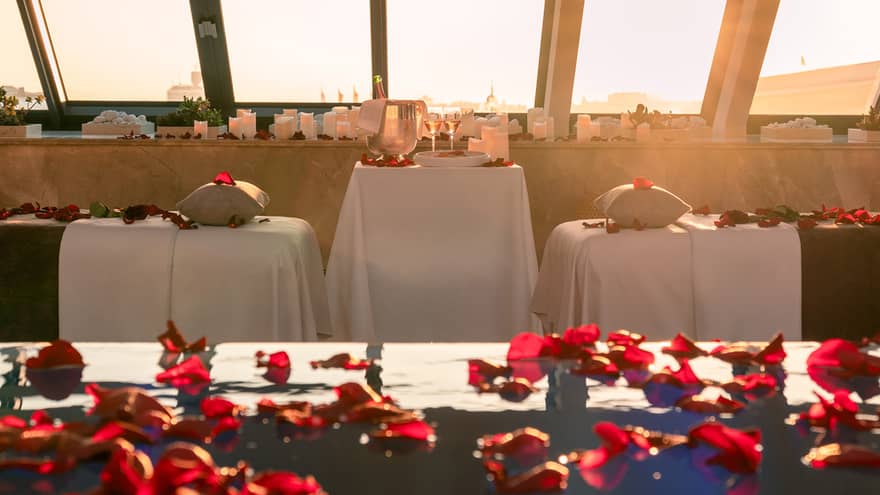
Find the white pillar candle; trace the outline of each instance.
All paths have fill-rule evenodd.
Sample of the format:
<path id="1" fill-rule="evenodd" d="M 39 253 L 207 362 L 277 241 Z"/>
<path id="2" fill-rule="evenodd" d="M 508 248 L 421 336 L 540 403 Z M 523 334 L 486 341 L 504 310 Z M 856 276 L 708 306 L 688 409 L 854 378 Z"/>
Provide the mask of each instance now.
<path id="1" fill-rule="evenodd" d="M 239 117 L 229 117 L 228 122 L 228 132 L 238 138 L 242 138 L 242 132 L 241 127 L 242 119 Z"/>
<path id="2" fill-rule="evenodd" d="M 508 127 L 509 121 L 508 114 L 506 113 L 497 113 L 496 116 L 499 120 L 499 127 L 502 129 L 507 129 Z"/>
<path id="3" fill-rule="evenodd" d="M 465 113 L 463 112 L 461 120 L 460 128 L 460 132 L 462 136 L 468 136 L 466 137 L 476 136 L 475 131 L 475 118 L 473 112 L 469 112 Z"/>
<path id="4" fill-rule="evenodd" d="M 305 138 L 311 140 L 316 139 L 316 133 L 313 113 L 300 113 L 300 128 Z"/>
<path id="5" fill-rule="evenodd" d="M 536 141 L 537 140 L 546 139 L 547 135 L 547 123 L 544 119 L 532 122 L 532 129 L 531 133 Z"/>
<path id="6" fill-rule="evenodd" d="M 243 113 L 240 118 L 241 118 L 241 129 L 242 133 L 246 139 L 252 139 L 256 134 L 256 113 L 252 112 L 247 113 Z"/>
<path id="7" fill-rule="evenodd" d="M 275 121 L 274 132 L 276 139 L 290 139 L 293 135 L 295 131 L 295 118 L 291 116 L 282 116 L 280 118 L 276 117 Z"/>
<path id="8" fill-rule="evenodd" d="M 193 136 L 200 135 L 200 137 L 206 139 L 208 136 L 208 121 L 200 121 L 196 120 L 194 123 L 194 127 Z"/>
<path id="9" fill-rule="evenodd" d="M 539 119 L 543 119 L 544 115 L 543 108 L 541 107 L 538 107 L 527 110 L 527 129 L 529 134 L 534 134 L 534 125 Z"/>
<path id="10" fill-rule="evenodd" d="M 523 133 L 523 129 L 518 120 L 519 119 L 514 119 L 508 123 L 508 135 L 518 135 Z"/>
<path id="11" fill-rule="evenodd" d="M 253 112 L 249 109 L 237 109 L 236 112 L 236 117 L 242 118 L 241 117 L 245 114 L 251 113 Z"/>
<path id="12" fill-rule="evenodd" d="M 337 139 L 350 138 L 351 124 L 347 120 L 337 119 L 336 126 L 336 135 Z"/>
<path id="13" fill-rule="evenodd" d="M 473 137 L 468 138 L 468 151 L 479 152 L 485 152 L 485 148 L 483 140 Z"/>
<path id="14" fill-rule="evenodd" d="M 336 138 L 336 113 L 332 111 L 323 114 L 323 121 L 322 134 Z"/>
<path id="15" fill-rule="evenodd" d="M 352 107 L 348 113 L 348 121 L 351 125 L 349 137 L 353 139 L 357 139 L 357 123 L 359 119 L 360 107 Z"/>
<path id="16" fill-rule="evenodd" d="M 498 134 L 499 128 L 487 125 L 481 128 L 481 136 L 485 152 L 489 154 L 491 160 L 494 160 L 497 156 L 496 141 L 498 138 Z"/>
<path id="17" fill-rule="evenodd" d="M 481 136 L 481 129 L 488 124 L 488 119 L 481 117 L 477 117 L 474 122 L 474 137 Z"/>
<path id="18" fill-rule="evenodd" d="M 589 142 L 591 137 L 591 129 L 592 125 L 590 115 L 582 114 L 577 116 L 576 129 L 577 142 L 582 143 Z"/>
<path id="19" fill-rule="evenodd" d="M 549 141 L 553 141 L 556 136 L 555 132 L 554 117 L 548 117 L 545 119 L 546 125 L 546 136 Z"/>
<path id="20" fill-rule="evenodd" d="M 291 116 L 295 118 L 297 115 L 297 109 L 282 109 L 282 114 L 287 116 Z"/>
<path id="21" fill-rule="evenodd" d="M 509 135 L 506 128 L 498 128 L 494 140 L 494 144 L 493 159 L 500 158 L 504 158 L 506 161 L 510 159 L 509 139 Z"/>

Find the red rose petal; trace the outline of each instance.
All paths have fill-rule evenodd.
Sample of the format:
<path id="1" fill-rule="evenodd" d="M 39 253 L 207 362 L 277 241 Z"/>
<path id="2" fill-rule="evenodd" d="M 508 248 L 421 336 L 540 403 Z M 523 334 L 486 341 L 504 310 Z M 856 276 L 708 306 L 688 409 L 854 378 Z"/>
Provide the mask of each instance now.
<path id="1" fill-rule="evenodd" d="M 210 383 L 210 377 L 209 372 L 197 355 L 193 355 L 179 364 L 156 375 L 156 382 L 163 383 L 176 387 L 182 387 L 188 385 Z"/>
<path id="2" fill-rule="evenodd" d="M 707 356 L 708 352 L 697 346 L 695 342 L 679 332 L 670 342 L 670 346 L 665 346 L 661 348 L 661 352 L 672 356 L 677 359 L 692 359 L 703 356 Z"/>
<path id="3" fill-rule="evenodd" d="M 808 230 L 814 228 L 819 224 L 814 219 L 810 218 L 800 218 L 797 223 L 799 230 Z"/>
<path id="4" fill-rule="evenodd" d="M 358 383 L 350 382 L 338 386 L 334 388 L 340 403 L 351 405 L 355 405 L 370 402 L 381 403 L 385 401 L 370 386 Z"/>
<path id="5" fill-rule="evenodd" d="M 787 355 L 783 347 L 783 334 L 779 333 L 759 352 L 754 356 L 754 361 L 760 364 L 767 365 L 776 365 L 781 364 Z"/>
<path id="6" fill-rule="evenodd" d="M 268 359 L 263 359 L 267 354 L 259 350 L 256 354 L 257 362 L 257 367 L 282 368 L 291 368 L 291 361 L 288 354 L 284 351 L 279 351 L 268 355 Z"/>
<path id="7" fill-rule="evenodd" d="M 224 171 L 217 174 L 213 180 L 213 183 L 219 185 L 226 185 L 235 186 L 236 184 L 229 172 Z"/>
<path id="8" fill-rule="evenodd" d="M 43 410 L 38 410 L 33 412 L 30 419 L 30 423 L 34 426 L 53 425 L 54 421 L 52 417 L 47 413 Z"/>
<path id="9" fill-rule="evenodd" d="M 139 451 L 130 451 L 123 448 L 117 448 L 112 453 L 109 460 L 102 471 L 100 477 L 104 493 L 146 495 L 152 492 L 148 481 L 153 475 L 153 467 L 148 456 Z"/>
<path id="10" fill-rule="evenodd" d="M 597 376 L 618 377 L 620 372 L 619 368 L 605 356 L 592 356 L 585 359 L 576 367 L 569 370 L 569 373 L 576 375 L 588 375 Z"/>
<path id="11" fill-rule="evenodd" d="M 692 210 L 692 213 L 696 215 L 701 215 L 706 216 L 710 214 L 710 209 L 708 204 L 707 204 L 703 206 Z"/>
<path id="12" fill-rule="evenodd" d="M 550 442 L 547 434 L 535 428 L 526 427 L 512 432 L 485 436 L 477 443 L 484 457 L 493 457 L 498 455 L 514 459 L 522 465 L 535 463 L 545 459 Z"/>
<path id="13" fill-rule="evenodd" d="M 339 368 L 347 370 L 363 370 L 369 368 L 371 361 L 358 359 L 353 356 L 349 353 L 341 353 L 324 360 L 310 361 L 310 365 L 313 369 L 322 368 Z"/>
<path id="14" fill-rule="evenodd" d="M 566 489 L 569 472 L 568 468 L 558 463 L 550 461 L 536 466 L 526 471 L 511 477 L 507 476 L 503 466 L 491 460 L 483 464 L 493 477 L 497 493 L 510 494 L 551 493 L 561 492 Z"/>
<path id="15" fill-rule="evenodd" d="M 630 434 L 613 423 L 606 421 L 595 423 L 593 429 L 596 434 L 601 440 L 608 453 L 612 456 L 619 454 L 626 450 L 630 442 Z"/>
<path id="16" fill-rule="evenodd" d="M 207 348 L 206 338 L 202 337 L 191 343 L 187 342 L 172 320 L 168 320 L 166 324 L 167 328 L 165 332 L 156 337 L 165 350 L 170 353 L 181 353 L 179 352 L 196 353 L 202 352 Z"/>
<path id="17" fill-rule="evenodd" d="M 227 399 L 220 397 L 207 397 L 201 401 L 200 408 L 204 416 L 209 419 L 212 419 L 237 415 L 240 409 L 240 407 Z"/>
<path id="18" fill-rule="evenodd" d="M 634 189 L 639 190 L 651 189 L 655 185 L 652 181 L 642 176 L 634 177 L 633 184 Z"/>
<path id="19" fill-rule="evenodd" d="M 639 369 L 646 369 L 654 362 L 655 358 L 653 354 L 649 351 L 644 350 L 637 346 L 613 346 L 608 353 L 608 357 L 620 370 Z"/>
<path id="20" fill-rule="evenodd" d="M 74 348 L 70 342 L 58 339 L 52 342 L 46 347 L 40 349 L 37 356 L 27 359 L 26 366 L 32 369 L 43 369 L 64 366 L 76 366 L 85 367 L 81 354 Z"/>
<path id="21" fill-rule="evenodd" d="M 627 330 L 622 329 L 615 332 L 611 332 L 608 336 L 606 340 L 609 346 L 620 345 L 632 345 L 637 346 L 644 342 L 646 338 L 644 335 Z"/>
<path id="22" fill-rule="evenodd" d="M 880 453 L 868 449 L 858 445 L 833 443 L 814 448 L 804 457 L 804 461 L 814 468 L 821 469 L 832 467 L 871 468 L 880 468 Z"/>
<path id="23" fill-rule="evenodd" d="M 28 424 L 24 419 L 15 416 L 7 415 L 0 419 L 0 426 L 9 428 L 22 429 L 27 428 Z"/>
<path id="24" fill-rule="evenodd" d="M 384 429 L 372 433 L 376 436 L 402 438 L 420 441 L 431 442 L 436 439 L 435 431 L 433 427 L 421 420 L 414 420 L 397 423 L 388 423 Z"/>
<path id="25" fill-rule="evenodd" d="M 580 347 L 593 345 L 599 338 L 600 334 L 600 330 L 598 326 L 594 324 L 589 324 L 573 328 L 569 328 L 565 330 L 562 337 L 562 341 L 568 345 Z"/>
<path id="26" fill-rule="evenodd" d="M 705 423 L 692 428 L 688 435 L 689 445 L 694 446 L 700 442 L 704 443 L 719 450 L 718 454 L 709 459 L 708 463 L 720 465 L 734 473 L 755 473 L 763 455 L 759 449 L 761 436 L 759 430 L 743 431 L 727 427 L 719 423 Z"/>
<path id="27" fill-rule="evenodd" d="M 258 475 L 243 487 L 240 495 L 320 495 L 324 493 L 321 487 L 313 477 L 301 478 L 292 473 L 286 472 L 266 472 Z"/>
<path id="28" fill-rule="evenodd" d="M 713 400 L 710 400 L 694 395 L 682 397 L 675 405 L 685 411 L 701 414 L 713 415 L 722 414 L 733 414 L 742 410 L 746 406 L 743 403 L 720 396 Z"/>
<path id="29" fill-rule="evenodd" d="M 507 356 L 508 361 L 537 358 L 540 354 L 544 346 L 544 339 L 536 334 L 527 332 L 522 332 L 511 339 Z"/>

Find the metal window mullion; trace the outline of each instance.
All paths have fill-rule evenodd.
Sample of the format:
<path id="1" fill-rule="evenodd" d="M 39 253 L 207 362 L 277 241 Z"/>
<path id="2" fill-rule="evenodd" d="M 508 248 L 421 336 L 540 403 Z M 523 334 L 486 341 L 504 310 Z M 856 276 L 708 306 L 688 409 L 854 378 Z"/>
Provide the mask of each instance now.
<path id="1" fill-rule="evenodd" d="M 213 106 L 226 114 L 233 114 L 235 105 L 234 92 L 232 81 L 227 42 L 220 0 L 190 0 L 190 5 L 195 39 L 198 50 L 200 67 L 206 98 L 210 100 Z M 215 23 L 217 34 L 216 39 L 209 36 L 199 37 L 199 24 L 206 21 Z"/>
<path id="2" fill-rule="evenodd" d="M 63 112 L 63 100 L 62 96 L 63 86 L 59 88 L 55 81 L 61 81 L 60 74 L 54 74 L 49 57 L 54 57 L 54 49 L 45 45 L 37 27 L 37 16 L 43 15 L 41 6 L 37 7 L 29 0 L 17 0 L 17 2 L 25 31 L 48 109 L 50 126 L 54 128 L 60 128 Z M 35 10 L 39 8 L 39 13 Z"/>
<path id="3" fill-rule="evenodd" d="M 535 101 L 534 106 L 539 107 L 543 105 L 546 93 L 547 75 L 547 71 L 549 63 L 554 11 L 555 7 L 555 2 L 560 0 L 544 0 L 544 10 L 542 22 L 542 28 L 539 52 L 539 61 L 537 71 L 537 77 L 535 93 Z"/>
<path id="4" fill-rule="evenodd" d="M 380 75 L 382 78 L 386 95 L 390 95 L 389 91 L 388 68 L 387 29 L 387 4 L 386 0 L 370 0 L 371 49 L 371 59 L 372 75 Z M 371 83 L 373 98 L 377 97 L 375 89 Z"/>

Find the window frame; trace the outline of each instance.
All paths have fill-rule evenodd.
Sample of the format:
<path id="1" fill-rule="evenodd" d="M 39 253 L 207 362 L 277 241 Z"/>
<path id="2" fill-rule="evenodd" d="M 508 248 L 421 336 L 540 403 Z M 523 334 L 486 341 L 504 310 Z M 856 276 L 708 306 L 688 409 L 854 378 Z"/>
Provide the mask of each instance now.
<path id="1" fill-rule="evenodd" d="M 40 0 L 16 0 L 41 83 L 48 109 L 31 111 L 28 120 L 43 123 L 47 128 L 78 130 L 81 123 L 88 121 L 104 109 L 111 108 L 154 117 L 168 113 L 178 106 L 178 102 L 156 101 L 126 101 L 68 100 L 62 74 L 59 68 Z M 227 115 L 231 115 L 235 108 L 253 108 L 261 120 L 268 120 L 282 109 L 294 107 L 307 112 L 324 112 L 337 105 L 357 105 L 359 102 L 302 102 L 238 101 L 233 88 L 220 0 L 190 0 L 190 9 L 206 97 Z M 371 35 L 371 66 L 373 73 L 381 75 L 387 89 L 395 83 L 388 78 L 387 21 L 386 0 L 369 0 Z M 725 41 L 721 34 L 739 19 L 726 15 L 734 1 L 728 0 L 714 53 L 701 113 L 711 126 L 717 103 L 706 98 L 718 93 L 727 72 L 726 65 L 714 66 L 726 63 L 729 40 Z M 545 4 L 535 91 L 535 106 L 542 106 L 547 92 L 548 71 L 552 69 L 550 40 L 554 24 L 566 19 L 552 19 L 560 1 L 579 1 L 581 10 L 586 0 L 545 0 Z M 815 117 L 819 123 L 829 124 L 837 134 L 843 133 L 861 119 L 861 115 L 825 115 Z M 747 134 L 757 134 L 761 125 L 769 122 L 789 120 L 799 115 L 756 115 L 746 114 Z M 216 39 L 198 36 L 198 24 L 204 20 L 217 24 L 218 35 Z M 749 53 L 748 57 L 764 57 L 764 53 Z M 579 39 L 569 40 L 577 51 Z M 561 81 L 562 85 L 574 83 L 572 75 L 571 81 Z M 880 104 L 879 94 L 875 104 Z"/>

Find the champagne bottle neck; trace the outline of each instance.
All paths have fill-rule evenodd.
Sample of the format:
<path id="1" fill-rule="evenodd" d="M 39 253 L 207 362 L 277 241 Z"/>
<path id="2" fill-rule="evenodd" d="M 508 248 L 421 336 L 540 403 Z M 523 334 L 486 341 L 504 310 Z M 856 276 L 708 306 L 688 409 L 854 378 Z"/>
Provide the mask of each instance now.
<path id="1" fill-rule="evenodd" d="M 385 99 L 386 96 L 383 85 L 382 78 L 380 75 L 375 75 L 373 78 L 375 93 L 375 97 L 378 99 Z"/>

